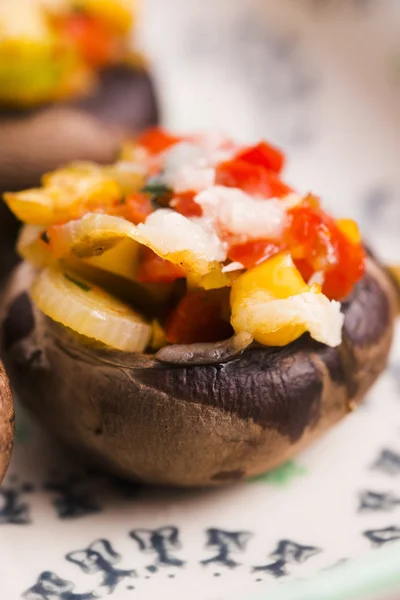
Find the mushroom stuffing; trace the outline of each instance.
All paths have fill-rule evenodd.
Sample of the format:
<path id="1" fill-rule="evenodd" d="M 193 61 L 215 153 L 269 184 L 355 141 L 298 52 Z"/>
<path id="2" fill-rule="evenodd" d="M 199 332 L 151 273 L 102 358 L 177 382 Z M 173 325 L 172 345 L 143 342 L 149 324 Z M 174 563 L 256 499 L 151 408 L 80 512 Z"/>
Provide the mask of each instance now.
<path id="1" fill-rule="evenodd" d="M 146 132 L 132 145 L 124 149 L 121 159 L 114 165 L 102 167 L 89 163 L 77 163 L 44 176 L 42 188 L 6 194 L 6 202 L 15 215 L 26 224 L 21 234 L 18 246 L 21 256 L 40 270 L 31 291 L 35 304 L 49 317 L 80 334 L 121 350 L 141 352 L 161 344 L 185 344 L 222 341 L 234 334 L 246 334 L 264 346 L 285 346 L 307 332 L 317 341 L 335 347 L 341 344 L 343 319 L 339 302 L 348 296 L 365 271 L 365 255 L 357 225 L 351 220 L 335 220 L 323 210 L 319 199 L 313 195 L 300 196 L 282 180 L 284 158 L 281 152 L 264 142 L 251 147 L 239 147 L 229 140 L 204 136 L 175 137 L 159 129 Z M 119 279 L 117 288 L 129 305 L 117 300 L 118 292 L 106 283 L 108 273 Z M 142 296 L 153 308 L 150 320 L 139 310 Z"/>

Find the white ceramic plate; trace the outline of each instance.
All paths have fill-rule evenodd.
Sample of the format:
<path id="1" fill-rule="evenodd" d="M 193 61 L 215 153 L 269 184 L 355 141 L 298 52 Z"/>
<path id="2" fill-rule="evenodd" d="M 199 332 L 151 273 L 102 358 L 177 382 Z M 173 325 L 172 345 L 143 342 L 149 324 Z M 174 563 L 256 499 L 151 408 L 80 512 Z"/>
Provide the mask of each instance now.
<path id="1" fill-rule="evenodd" d="M 91 600 L 110 596 L 113 600 L 162 598 L 214 600 L 240 594 L 265 594 L 265 598 L 292 588 L 278 585 L 293 579 L 311 577 L 336 564 L 371 554 L 373 550 L 400 540 L 400 341 L 398 337 L 388 372 L 380 381 L 362 408 L 293 462 L 259 480 L 220 490 L 200 492 L 163 492 L 122 484 L 73 464 L 18 410 L 17 443 L 8 477 L 0 493 L 0 597 L 9 600 Z M 384 260 L 400 259 L 398 232 L 400 224 L 400 3 L 394 0 L 148 0 L 144 12 L 143 41 L 154 62 L 167 124 L 180 130 L 217 127 L 245 141 L 265 137 L 281 145 L 290 156 L 288 178 L 302 191 L 315 190 L 338 215 L 355 216 Z"/>

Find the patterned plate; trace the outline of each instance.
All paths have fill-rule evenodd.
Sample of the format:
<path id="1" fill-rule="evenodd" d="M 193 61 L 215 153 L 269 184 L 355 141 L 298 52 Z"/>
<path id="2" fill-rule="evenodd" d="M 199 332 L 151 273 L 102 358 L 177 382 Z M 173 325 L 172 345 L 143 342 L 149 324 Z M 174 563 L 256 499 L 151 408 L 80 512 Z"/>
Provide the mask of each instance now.
<path id="1" fill-rule="evenodd" d="M 219 490 L 196 492 L 159 491 L 113 480 L 71 461 L 18 409 L 17 442 L 11 468 L 0 494 L 0 593 L 6 600 L 91 600 L 108 597 L 114 600 L 163 598 L 213 600 L 241 595 L 299 599 L 303 584 L 298 582 L 295 594 L 290 580 L 311 578 L 317 582 L 305 598 L 350 598 L 352 573 L 380 573 L 381 584 L 392 579 L 394 560 L 384 546 L 400 540 L 400 334 L 396 341 L 390 366 L 362 408 L 294 461 L 269 474 L 237 486 Z M 400 245 L 397 240 L 400 221 L 400 135 L 400 43 L 399 39 L 400 3 L 394 0 L 167 0 L 148 0 L 144 11 L 143 42 L 152 57 L 164 103 L 165 122 L 181 130 L 218 127 L 246 141 L 266 137 L 285 147 L 290 157 L 289 177 L 301 190 L 317 190 L 336 213 L 355 216 L 385 260 L 400 260 Z M 352 568 L 353 559 L 367 559 L 369 567 Z M 333 595 L 323 595 L 318 583 L 323 572 L 321 585 Z M 341 570 L 325 571 L 347 561 Z"/>

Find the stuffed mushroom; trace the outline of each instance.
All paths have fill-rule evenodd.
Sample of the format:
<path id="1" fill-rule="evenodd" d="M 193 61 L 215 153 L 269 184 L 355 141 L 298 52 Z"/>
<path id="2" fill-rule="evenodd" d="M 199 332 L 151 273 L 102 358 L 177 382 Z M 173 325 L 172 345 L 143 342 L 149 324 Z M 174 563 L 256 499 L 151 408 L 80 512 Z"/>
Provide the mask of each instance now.
<path id="1" fill-rule="evenodd" d="M 157 108 L 153 84 L 142 55 L 133 49 L 132 34 L 136 13 L 130 0 L 17 0 L 0 4 L 0 139 L 2 150 L 0 161 L 0 192 L 22 189 L 39 184 L 42 174 L 74 159 L 86 159 L 107 163 L 115 160 L 123 136 L 134 134 L 157 122 Z M 15 259 L 12 250 L 15 240 L 17 223 L 4 207 L 0 212 L 1 244 L 1 275 Z"/>
<path id="2" fill-rule="evenodd" d="M 181 138 L 153 128 L 124 148 L 117 162 L 106 167 L 90 163 L 76 163 L 44 176 L 42 187 L 4 195 L 9 208 L 24 222 L 17 248 L 24 261 L 9 282 L 3 305 L 2 345 L 5 365 L 21 399 L 45 425 L 68 445 L 113 472 L 136 481 L 182 486 L 210 486 L 250 477 L 280 465 L 355 408 L 385 367 L 392 340 L 398 293 L 385 269 L 372 256 L 367 256 L 356 224 L 350 220 L 337 220 L 325 212 L 317 195 L 298 193 L 283 180 L 284 155 L 265 141 L 245 148 L 221 136 L 189 135 Z"/>

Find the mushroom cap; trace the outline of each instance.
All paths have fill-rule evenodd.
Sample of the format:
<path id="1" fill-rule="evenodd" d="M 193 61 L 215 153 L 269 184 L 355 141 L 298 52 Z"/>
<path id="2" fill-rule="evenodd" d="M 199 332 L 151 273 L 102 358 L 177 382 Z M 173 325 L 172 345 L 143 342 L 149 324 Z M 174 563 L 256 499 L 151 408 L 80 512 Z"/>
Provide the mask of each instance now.
<path id="1" fill-rule="evenodd" d="M 211 486 L 230 482 L 268 471 L 287 460 L 356 408 L 385 367 L 392 341 L 398 294 L 385 271 L 374 259 L 369 258 L 365 275 L 343 306 L 345 320 L 342 345 L 334 349 L 315 342 L 307 335 L 284 348 L 250 347 L 239 356 L 220 362 L 220 352 L 211 352 L 208 362 L 202 348 L 200 361 L 196 361 L 197 348 L 174 348 L 171 362 L 162 362 L 152 355 L 125 353 L 91 347 L 70 331 L 44 316 L 32 303 L 28 295 L 29 265 L 22 265 L 10 280 L 5 300 L 5 319 L 2 326 L 2 345 L 5 364 L 18 395 L 46 427 L 71 447 L 103 467 L 126 478 L 157 484 L 184 486 Z"/>
<path id="2" fill-rule="evenodd" d="M 2 364 L 0 362 L 0 483 L 1 483 L 7 470 L 10 460 L 12 451 L 14 435 L 14 423 L 15 419 L 14 410 L 13 399 L 7 375 Z"/>

